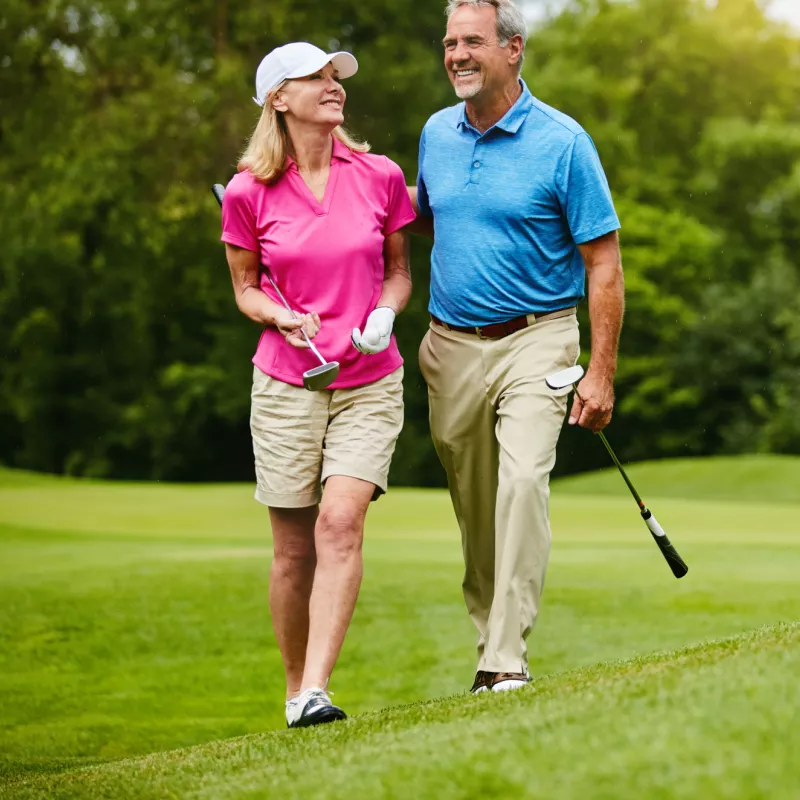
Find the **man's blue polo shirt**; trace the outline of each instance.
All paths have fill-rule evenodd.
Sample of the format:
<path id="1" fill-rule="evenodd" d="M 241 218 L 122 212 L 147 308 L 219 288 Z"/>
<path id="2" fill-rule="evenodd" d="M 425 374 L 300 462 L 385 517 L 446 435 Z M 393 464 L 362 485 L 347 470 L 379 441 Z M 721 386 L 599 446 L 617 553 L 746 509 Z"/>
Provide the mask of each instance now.
<path id="1" fill-rule="evenodd" d="M 482 135 L 468 123 L 464 103 L 438 112 L 429 119 L 422 133 L 419 152 L 418 199 L 420 214 L 434 217 L 435 240 L 432 253 L 430 313 L 452 325 L 480 326 L 505 321 L 531 312 L 555 310 L 573 305 L 584 295 L 585 269 L 577 246 L 620 228 L 606 178 L 591 138 L 574 120 L 534 98 L 522 80 L 522 95 L 498 123 Z"/>

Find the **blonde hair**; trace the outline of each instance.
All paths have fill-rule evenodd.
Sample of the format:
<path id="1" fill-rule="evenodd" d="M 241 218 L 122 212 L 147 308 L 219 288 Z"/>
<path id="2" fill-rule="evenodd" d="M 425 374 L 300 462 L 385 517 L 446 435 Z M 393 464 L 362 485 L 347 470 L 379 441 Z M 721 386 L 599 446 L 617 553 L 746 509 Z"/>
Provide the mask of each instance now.
<path id="1" fill-rule="evenodd" d="M 268 183 L 273 183 L 279 180 L 287 169 L 287 156 L 292 154 L 291 141 L 283 115 L 272 104 L 273 97 L 283 84 L 271 91 L 265 102 L 261 116 L 238 163 L 238 171 L 247 170 L 258 180 Z M 366 153 L 370 151 L 370 143 L 358 141 L 341 126 L 337 126 L 332 133 L 335 138 L 353 152 Z"/>

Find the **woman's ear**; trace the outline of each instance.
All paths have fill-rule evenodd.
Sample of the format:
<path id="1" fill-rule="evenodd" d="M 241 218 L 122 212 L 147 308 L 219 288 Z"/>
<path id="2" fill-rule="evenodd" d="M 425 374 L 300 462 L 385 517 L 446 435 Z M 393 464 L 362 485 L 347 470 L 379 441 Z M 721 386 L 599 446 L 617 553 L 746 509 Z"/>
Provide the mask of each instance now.
<path id="1" fill-rule="evenodd" d="M 282 91 L 278 89 L 271 98 L 271 102 L 274 109 L 281 112 L 286 112 L 288 109 L 288 105 L 286 104 L 284 95 Z"/>

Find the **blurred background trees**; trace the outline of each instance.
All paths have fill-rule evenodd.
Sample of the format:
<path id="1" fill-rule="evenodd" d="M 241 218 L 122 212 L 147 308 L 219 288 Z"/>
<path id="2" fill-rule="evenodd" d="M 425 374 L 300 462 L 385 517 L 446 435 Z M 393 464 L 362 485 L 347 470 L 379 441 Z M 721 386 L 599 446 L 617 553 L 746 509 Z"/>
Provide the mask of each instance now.
<path id="1" fill-rule="evenodd" d="M 455 101 L 441 63 L 442 5 L 383 0 L 288 0 L 178 3 L 173 0 L 4 1 L 0 18 L 0 460 L 10 466 L 91 476 L 180 480 L 250 479 L 252 471 L 248 424 L 250 361 L 259 332 L 235 310 L 219 234 L 219 212 L 208 189 L 212 182 L 227 180 L 260 110 L 250 100 L 255 66 L 272 47 L 297 38 L 356 53 L 362 70 L 348 84 L 348 126 L 402 165 L 409 183 L 415 179 L 418 134 L 429 114 Z M 620 211 L 628 306 L 621 348 L 617 411 L 611 430 L 615 445 L 625 459 L 759 451 L 800 453 L 800 422 L 792 406 L 800 384 L 800 38 L 766 19 L 755 0 L 634 0 L 573 0 L 561 14 L 531 35 L 524 76 L 535 96 L 576 118 L 594 136 Z M 428 438 L 426 393 L 416 365 L 416 351 L 427 325 L 428 245 L 414 240 L 415 297 L 396 327 L 406 362 L 406 424 L 392 470 L 394 484 L 441 485 L 443 477 Z M 603 448 L 587 432 L 568 430 L 560 446 L 558 472 L 572 472 L 606 464 Z M 588 358 L 588 321 L 582 309 L 584 361 Z"/>

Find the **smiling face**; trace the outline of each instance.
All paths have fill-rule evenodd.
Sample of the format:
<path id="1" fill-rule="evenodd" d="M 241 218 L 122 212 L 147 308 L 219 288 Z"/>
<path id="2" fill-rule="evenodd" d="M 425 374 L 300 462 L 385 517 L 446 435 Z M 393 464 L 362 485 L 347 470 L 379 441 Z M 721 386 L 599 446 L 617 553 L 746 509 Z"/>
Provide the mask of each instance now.
<path id="1" fill-rule="evenodd" d="M 458 98 L 466 100 L 472 100 L 501 91 L 511 83 L 516 83 L 522 44 L 522 37 L 512 37 L 503 48 L 498 43 L 496 29 L 496 9 L 490 6 L 464 6 L 459 8 L 450 18 L 444 40 L 445 66 Z"/>
<path id="2" fill-rule="evenodd" d="M 343 111 L 346 94 L 337 77 L 337 72 L 329 62 L 322 70 L 305 77 L 288 80 L 278 89 L 272 101 L 274 107 L 296 121 L 305 124 L 318 124 L 332 129 L 344 123 Z"/>

